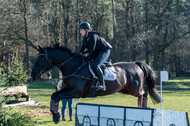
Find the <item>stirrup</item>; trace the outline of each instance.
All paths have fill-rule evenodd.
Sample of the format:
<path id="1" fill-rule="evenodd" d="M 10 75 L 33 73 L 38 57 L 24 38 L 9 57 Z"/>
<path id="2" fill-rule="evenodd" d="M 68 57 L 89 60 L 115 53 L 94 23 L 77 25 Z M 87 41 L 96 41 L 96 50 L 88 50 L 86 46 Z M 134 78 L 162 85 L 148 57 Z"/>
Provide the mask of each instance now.
<path id="1" fill-rule="evenodd" d="M 102 91 L 106 91 L 106 86 L 107 85 L 103 84 L 101 86 L 99 82 L 98 85 L 96 85 L 97 90 L 96 88 L 97 91 L 101 90 Z"/>
<path id="2" fill-rule="evenodd" d="M 98 88 L 97 86 L 97 90 L 106 91 L 106 86 L 99 86 Z"/>

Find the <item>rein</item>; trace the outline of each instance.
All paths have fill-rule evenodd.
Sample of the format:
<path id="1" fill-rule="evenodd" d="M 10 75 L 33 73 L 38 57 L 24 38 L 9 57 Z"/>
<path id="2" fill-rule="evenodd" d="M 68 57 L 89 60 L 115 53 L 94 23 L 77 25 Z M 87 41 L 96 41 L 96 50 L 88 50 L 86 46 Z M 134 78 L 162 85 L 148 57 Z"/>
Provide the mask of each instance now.
<path id="1" fill-rule="evenodd" d="M 79 67 L 77 67 L 79 68 L 75 70 L 72 74 L 62 77 L 62 79 L 66 79 L 70 77 L 74 77 L 72 76 L 77 77 L 88 80 L 95 81 L 94 79 L 87 78 L 83 76 L 77 75 L 76 76 L 76 71 L 77 73 L 80 69 L 91 61 L 92 61 L 92 59 L 89 61 L 85 63 L 84 64 L 84 60 L 83 58 L 83 62 L 81 66 Z"/>
<path id="2" fill-rule="evenodd" d="M 57 65 L 55 65 L 59 68 L 61 68 L 62 66 L 60 65 L 63 65 L 73 59 L 75 57 L 72 57 L 70 58 L 64 62 Z M 59 66 L 60 66 L 61 67 L 59 67 Z"/>
<path id="3" fill-rule="evenodd" d="M 77 68 L 72 74 L 65 76 L 62 77 L 62 79 L 66 79 L 70 77 L 74 77 L 73 76 L 88 80 L 90 80 L 94 81 L 94 79 L 87 78 L 83 76 L 77 75 L 76 74 L 80 69 L 91 61 L 92 61 L 92 59 L 85 63 L 84 64 L 84 59 L 82 55 L 82 65 Z M 45 57 L 47 61 L 45 66 L 42 71 L 42 69 L 39 70 L 42 72 L 42 73 L 46 71 L 45 69 L 48 63 L 51 67 L 52 65 L 51 66 L 50 62 L 48 58 L 47 50 L 45 50 L 45 54 L 40 54 L 37 56 L 41 56 L 45 55 Z M 64 64 L 72 60 L 73 59 L 75 58 L 73 57 L 72 57 L 67 60 L 55 66 L 58 67 L 60 69 Z M 38 68 L 37 68 L 35 69 L 40 69 Z"/>

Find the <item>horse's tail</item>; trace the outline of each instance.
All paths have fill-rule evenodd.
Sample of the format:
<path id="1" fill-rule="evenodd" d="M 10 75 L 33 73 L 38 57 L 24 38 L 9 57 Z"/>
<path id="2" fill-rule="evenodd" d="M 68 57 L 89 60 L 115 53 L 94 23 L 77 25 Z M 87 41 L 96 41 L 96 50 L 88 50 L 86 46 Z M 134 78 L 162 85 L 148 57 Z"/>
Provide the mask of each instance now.
<path id="1" fill-rule="evenodd" d="M 157 75 L 153 69 L 148 65 L 142 62 L 138 61 L 136 62 L 135 62 L 143 71 L 145 76 L 145 80 L 148 87 L 150 96 L 153 102 L 155 103 L 159 103 L 161 102 L 161 98 L 155 87 L 156 83 Z"/>

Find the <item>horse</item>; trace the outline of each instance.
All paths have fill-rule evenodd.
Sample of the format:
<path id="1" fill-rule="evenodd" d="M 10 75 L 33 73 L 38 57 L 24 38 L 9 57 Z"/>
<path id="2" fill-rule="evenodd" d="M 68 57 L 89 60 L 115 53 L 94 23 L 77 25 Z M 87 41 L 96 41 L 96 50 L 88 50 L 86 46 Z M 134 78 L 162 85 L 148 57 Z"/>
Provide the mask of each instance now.
<path id="1" fill-rule="evenodd" d="M 58 112 L 59 101 L 63 99 L 75 98 L 88 97 L 89 92 L 90 90 L 91 84 L 95 82 L 93 77 L 89 69 L 90 60 L 89 60 L 83 56 L 74 56 L 72 50 L 66 47 L 58 45 L 46 47 L 43 48 L 39 46 L 38 49 L 38 54 L 31 72 L 31 76 L 33 80 L 37 80 L 43 73 L 53 67 L 58 67 L 62 73 L 63 77 L 64 87 L 60 90 L 51 94 L 50 109 L 53 115 L 53 119 L 54 123 L 58 123 L 60 119 L 60 115 Z M 155 87 L 156 83 L 157 75 L 155 71 L 148 65 L 140 61 L 135 62 L 119 62 L 111 64 L 115 68 L 116 76 L 116 80 L 105 80 L 106 87 L 106 91 L 98 91 L 94 90 L 94 96 L 103 96 L 113 94 L 118 92 L 124 94 L 128 94 L 133 96 L 138 97 L 137 103 L 139 107 L 147 108 L 147 97 L 148 93 L 154 103 L 161 103 L 161 98 Z"/>

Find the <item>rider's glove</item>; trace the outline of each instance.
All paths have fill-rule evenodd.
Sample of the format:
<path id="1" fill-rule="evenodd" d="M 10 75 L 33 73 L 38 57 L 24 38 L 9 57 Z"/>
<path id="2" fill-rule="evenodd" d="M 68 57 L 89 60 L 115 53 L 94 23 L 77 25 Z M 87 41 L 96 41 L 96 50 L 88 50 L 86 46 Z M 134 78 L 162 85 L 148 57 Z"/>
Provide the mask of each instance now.
<path id="1" fill-rule="evenodd" d="M 83 55 L 82 52 L 78 52 L 73 54 L 75 56 L 82 56 Z"/>

